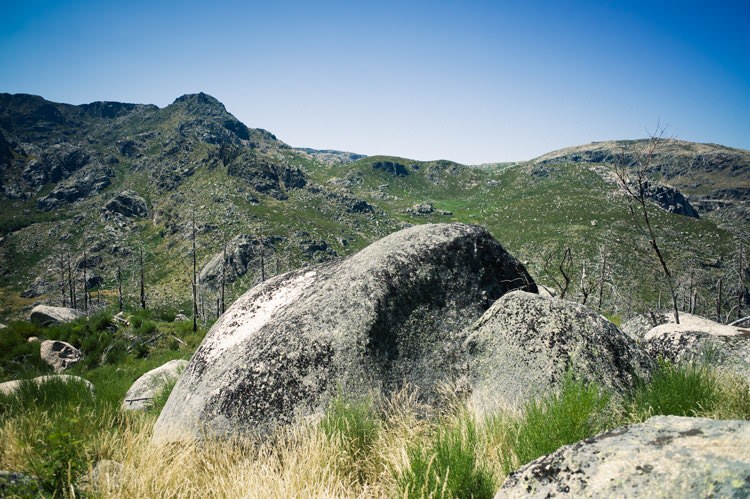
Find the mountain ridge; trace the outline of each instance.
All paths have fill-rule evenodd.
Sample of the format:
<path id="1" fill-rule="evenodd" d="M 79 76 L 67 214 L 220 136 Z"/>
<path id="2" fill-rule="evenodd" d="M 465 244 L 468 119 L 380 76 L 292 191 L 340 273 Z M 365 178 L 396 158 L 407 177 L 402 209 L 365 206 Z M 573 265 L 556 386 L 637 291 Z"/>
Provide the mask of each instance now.
<path id="1" fill-rule="evenodd" d="M 0 94 L 0 258 L 7 263 L 0 273 L 0 297 L 6 297 L 0 317 L 17 313 L 35 301 L 61 301 L 58 259 L 75 258 L 80 271 L 76 281 L 81 288 L 82 267 L 90 266 L 87 278 L 98 277 L 95 289 L 112 292 L 117 262 L 132 270 L 126 280 L 132 286 L 135 254 L 146 249 L 150 300 L 185 310 L 187 273 L 184 262 L 191 249 L 192 219 L 196 220 L 198 263 L 201 268 L 212 262 L 213 284 L 205 289 L 205 303 L 214 302 L 224 241 L 233 241 L 228 259 L 235 259 L 231 297 L 266 275 L 351 253 L 373 241 L 405 226 L 421 223 L 455 221 L 485 225 L 511 252 L 530 262 L 530 269 L 542 277 L 551 271 L 547 261 L 567 245 L 576 248 L 578 273 L 595 265 L 597 252 L 604 246 L 616 255 L 639 242 L 618 189 L 601 174 L 613 168 L 600 143 L 554 151 L 530 161 L 479 167 L 447 161 L 418 161 L 390 156 L 366 156 L 348 152 L 291 147 L 266 130 L 246 127 L 212 96 L 202 93 L 182 95 L 166 107 L 101 101 L 77 106 L 49 102 L 38 96 Z M 697 260 L 708 268 L 718 260 L 729 263 L 737 234 L 747 233 L 745 178 L 750 178 L 743 150 L 732 163 L 732 148 L 671 141 L 667 147 L 680 152 L 678 168 L 661 167 L 653 172 L 655 180 L 673 182 L 699 210 L 702 219 L 693 223 L 667 213 L 657 214 L 676 262 Z M 116 196 L 141 198 L 145 208 L 121 213 L 111 208 Z M 658 295 L 657 287 L 623 282 L 640 300 Z M 623 281 L 638 278 L 637 265 L 617 255 Z M 714 281 L 719 271 L 706 271 L 705 282 Z M 95 265 L 81 261 L 84 247 Z M 637 149 L 638 141 L 616 141 L 622 144 Z"/>

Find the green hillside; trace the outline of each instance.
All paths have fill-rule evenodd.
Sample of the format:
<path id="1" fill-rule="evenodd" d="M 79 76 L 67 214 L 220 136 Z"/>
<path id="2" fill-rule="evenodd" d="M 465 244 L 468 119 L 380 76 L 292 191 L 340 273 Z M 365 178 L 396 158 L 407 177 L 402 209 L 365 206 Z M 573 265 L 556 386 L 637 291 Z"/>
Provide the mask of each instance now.
<path id="1" fill-rule="evenodd" d="M 622 150 L 638 151 L 645 142 L 603 143 L 560 151 L 523 163 L 468 166 L 446 161 L 422 162 L 392 157 L 364 157 L 347 153 L 293 149 L 268 132 L 242 125 L 215 99 L 204 94 L 186 95 L 166 107 L 101 102 L 80 106 L 50 103 L 37 96 L 0 95 L 0 259 L 0 320 L 23 317 L 34 302 L 60 304 L 71 275 L 64 270 L 70 260 L 78 293 L 83 293 L 84 266 L 93 302 L 114 300 L 119 265 L 128 306 L 138 306 L 139 250 L 143 248 L 147 307 L 190 311 L 193 218 L 195 222 L 198 270 L 202 269 L 236 237 L 242 235 L 248 247 L 235 257 L 244 260 L 226 286 L 227 304 L 262 278 L 319 261 L 348 255 L 385 235 L 410 224 L 460 221 L 484 226 L 513 254 L 525 262 L 536 281 L 553 288 L 564 281 L 560 266 L 570 278 L 568 296 L 598 300 L 601 291 L 603 312 L 623 316 L 666 303 L 666 291 L 648 243 L 611 173 L 624 157 Z M 750 153 L 712 145 L 666 141 L 650 176 L 680 188 L 699 209 L 700 219 L 677 215 L 650 204 L 655 228 L 687 309 L 692 295 L 696 312 L 715 315 L 717 279 L 724 278 L 723 311 L 729 311 L 747 282 L 742 280 L 739 246 L 748 236 L 746 185 Z M 145 200 L 148 216 L 123 216 L 104 207 L 122 191 L 131 191 Z M 201 310 L 206 319 L 216 311 L 217 279 L 201 286 Z M 562 262 L 567 248 L 571 258 Z"/>

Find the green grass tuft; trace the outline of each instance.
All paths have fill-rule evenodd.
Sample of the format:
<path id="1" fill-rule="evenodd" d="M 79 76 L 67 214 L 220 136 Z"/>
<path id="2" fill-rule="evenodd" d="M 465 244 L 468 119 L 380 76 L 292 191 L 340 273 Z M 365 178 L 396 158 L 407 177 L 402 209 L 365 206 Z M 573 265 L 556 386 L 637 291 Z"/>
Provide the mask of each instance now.
<path id="1" fill-rule="evenodd" d="M 570 374 L 566 374 L 560 392 L 541 399 L 532 401 L 525 406 L 524 415 L 511 430 L 510 435 L 513 452 L 500 455 L 504 472 L 508 473 L 519 466 L 554 451 L 560 447 L 573 443 L 593 435 L 605 429 L 607 422 L 603 415 L 610 399 L 598 386 L 577 380 Z"/>
<path id="2" fill-rule="evenodd" d="M 397 479 L 400 495 L 404 497 L 486 498 L 494 497 L 497 487 L 492 472 L 479 462 L 476 451 L 479 439 L 476 423 L 471 415 L 467 412 L 453 421 L 438 426 L 425 445 L 418 443 L 407 448 L 408 466 Z"/>

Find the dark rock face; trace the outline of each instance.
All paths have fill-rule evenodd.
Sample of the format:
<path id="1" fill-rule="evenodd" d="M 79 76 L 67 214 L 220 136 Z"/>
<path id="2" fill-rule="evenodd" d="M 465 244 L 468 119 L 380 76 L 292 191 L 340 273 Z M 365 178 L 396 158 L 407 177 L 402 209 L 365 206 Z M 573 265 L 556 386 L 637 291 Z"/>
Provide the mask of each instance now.
<path id="1" fill-rule="evenodd" d="M 407 168 L 403 165 L 396 162 L 386 161 L 380 161 L 373 163 L 372 167 L 376 170 L 380 170 L 391 174 L 397 176 L 405 176 L 409 175 Z"/>
<path id="2" fill-rule="evenodd" d="M 750 458 L 750 421 L 728 421 L 670 416 L 656 416 L 643 423 L 616 429 L 559 449 L 526 465 L 510 475 L 497 493 L 496 498 L 592 497 L 749 497 L 748 465 Z"/>
<path id="3" fill-rule="evenodd" d="M 521 264 L 508 254 L 483 228 L 461 224 L 437 224 L 412 227 L 388 236 L 348 258 L 288 273 L 262 283 L 246 293 L 221 317 L 204 339 L 172 393 L 156 425 L 153 439 L 160 441 L 196 438 L 206 434 L 229 434 L 242 431 L 264 432 L 302 416 L 321 412 L 339 389 L 361 395 L 374 388 L 388 393 L 408 383 L 418 388 L 427 400 L 434 400 L 440 384 L 457 380 L 464 368 L 461 331 L 506 292 L 518 288 L 536 291 L 536 286 Z"/>
<path id="4" fill-rule="evenodd" d="M 38 208 L 45 211 L 49 211 L 92 195 L 99 192 L 110 185 L 110 178 L 113 174 L 110 168 L 103 167 L 92 170 L 79 172 L 80 174 L 75 175 L 66 181 L 57 185 L 50 194 L 41 198 L 37 202 Z"/>
<path id="5" fill-rule="evenodd" d="M 251 153 L 245 153 L 232 160 L 227 169 L 227 174 L 243 179 L 257 192 L 279 199 L 286 199 L 285 188 L 291 189 L 304 187 L 307 182 L 302 172 L 296 169 L 286 168 L 280 172 L 280 168 L 266 159 L 262 158 Z"/>
<path id="6" fill-rule="evenodd" d="M 662 208 L 672 213 L 699 219 L 699 214 L 680 191 L 670 186 L 657 184 L 648 187 L 647 195 Z"/>
<path id="7" fill-rule="evenodd" d="M 492 411 L 499 406 L 512 407 L 555 390 L 559 387 L 568 368 L 580 379 L 598 384 L 616 393 L 624 394 L 634 386 L 636 379 L 648 379 L 654 364 L 647 354 L 629 337 L 600 315 L 577 303 L 563 300 L 546 298 L 536 294 L 517 291 L 503 295 L 469 330 L 466 344 L 469 356 L 469 382 L 473 389 L 472 402 L 480 411 Z"/>
<path id="8" fill-rule="evenodd" d="M 10 145 L 1 131 L 0 133 L 0 166 L 4 165 L 9 164 L 12 159 L 13 159 L 13 155 L 11 150 Z"/>
<path id="9" fill-rule="evenodd" d="M 104 209 L 112 213 L 118 213 L 126 217 L 148 217 L 149 212 L 146 200 L 133 191 L 127 190 L 118 194 L 104 205 Z"/>
<path id="10" fill-rule="evenodd" d="M 64 143 L 51 146 L 44 151 L 39 159 L 30 161 L 22 173 L 23 179 L 30 183 L 34 188 L 38 189 L 50 182 L 58 182 L 66 178 L 86 165 L 90 162 L 91 156 L 86 150 L 79 146 Z"/>

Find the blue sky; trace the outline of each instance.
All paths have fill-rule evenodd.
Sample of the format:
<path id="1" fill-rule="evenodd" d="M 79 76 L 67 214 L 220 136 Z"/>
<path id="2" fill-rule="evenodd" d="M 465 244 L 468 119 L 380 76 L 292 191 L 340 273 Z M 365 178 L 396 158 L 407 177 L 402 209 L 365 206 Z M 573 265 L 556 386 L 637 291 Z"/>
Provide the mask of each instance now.
<path id="1" fill-rule="evenodd" d="M 347 150 L 367 154 L 389 154 L 424 160 L 444 158 L 470 164 L 529 159 L 555 149 L 597 140 L 642 138 L 659 123 L 668 125 L 667 134 L 681 139 L 750 148 L 750 0 L 721 2 L 467 1 L 418 2 L 402 1 L 215 1 L 209 2 L 0 0 L 0 92 L 37 94 L 54 101 L 77 104 L 100 100 L 151 103 L 164 107 L 184 93 L 204 91 L 223 101 L 229 111 L 249 126 L 268 129 L 290 145 Z"/>

